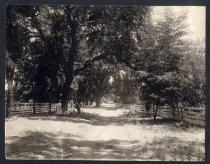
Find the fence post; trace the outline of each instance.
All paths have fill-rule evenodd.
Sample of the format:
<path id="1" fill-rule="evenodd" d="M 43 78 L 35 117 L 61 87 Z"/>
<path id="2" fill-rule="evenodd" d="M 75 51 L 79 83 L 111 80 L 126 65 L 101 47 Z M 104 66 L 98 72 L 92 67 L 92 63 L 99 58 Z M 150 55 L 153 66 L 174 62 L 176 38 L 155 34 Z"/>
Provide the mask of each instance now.
<path id="1" fill-rule="evenodd" d="M 32 82 L 32 87 L 33 99 L 33 114 L 35 114 L 35 97 L 34 86 L 34 82 Z"/>
<path id="2" fill-rule="evenodd" d="M 51 102 L 50 100 L 49 107 L 49 113 L 51 113 Z"/>
<path id="3" fill-rule="evenodd" d="M 33 102 L 33 114 L 35 114 L 35 99 Z"/>

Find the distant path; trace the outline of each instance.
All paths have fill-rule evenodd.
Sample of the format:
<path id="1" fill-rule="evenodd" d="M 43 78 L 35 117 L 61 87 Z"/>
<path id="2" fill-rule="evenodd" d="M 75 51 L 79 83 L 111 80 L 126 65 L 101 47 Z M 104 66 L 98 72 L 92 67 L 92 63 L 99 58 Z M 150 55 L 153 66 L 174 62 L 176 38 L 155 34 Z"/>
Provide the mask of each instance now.
<path id="1" fill-rule="evenodd" d="M 194 151 L 198 154 L 198 147 L 202 158 L 202 152 L 204 152 L 204 128 L 197 128 L 195 132 L 177 129 L 170 124 L 156 125 L 140 124 L 136 125 L 130 122 L 128 118 L 123 117 L 123 110 L 115 108 L 115 104 L 102 104 L 103 108 L 99 109 L 93 108 L 82 108 L 81 118 L 75 118 L 52 116 L 44 116 L 25 118 L 12 118 L 6 122 L 6 153 L 8 158 L 13 159 L 96 159 L 108 159 L 115 160 L 119 159 L 124 160 L 164 160 L 187 159 L 187 155 L 185 156 L 186 149 Z M 194 155 L 195 159 L 200 158 Z"/>

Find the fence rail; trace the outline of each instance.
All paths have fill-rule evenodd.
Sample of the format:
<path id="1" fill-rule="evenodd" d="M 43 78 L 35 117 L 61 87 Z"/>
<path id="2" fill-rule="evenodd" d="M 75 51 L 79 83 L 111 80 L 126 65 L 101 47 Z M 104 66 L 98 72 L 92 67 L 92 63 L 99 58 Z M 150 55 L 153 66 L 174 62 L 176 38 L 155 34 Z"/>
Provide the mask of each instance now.
<path id="1" fill-rule="evenodd" d="M 10 114 L 11 116 L 16 115 L 23 115 L 23 114 L 25 115 L 33 113 L 34 105 L 33 103 L 14 103 L 10 108 L 10 110 L 9 108 Z M 56 111 L 56 104 L 44 103 L 35 103 L 35 113 L 43 113 Z"/>
<path id="2" fill-rule="evenodd" d="M 203 107 L 180 107 L 173 112 L 172 108 L 169 106 L 162 106 L 158 111 L 158 116 L 164 118 L 173 118 L 175 119 L 184 121 L 194 125 L 205 126 L 205 108 Z M 32 103 L 14 103 L 10 108 L 10 114 L 11 116 L 15 115 L 32 114 L 33 112 L 34 104 Z M 56 110 L 56 104 L 44 103 L 36 103 L 35 106 L 35 112 L 38 113 L 55 112 Z M 138 105 L 134 108 L 136 109 L 139 108 L 139 112 L 143 114 L 141 115 L 149 114 L 142 108 L 143 107 Z M 73 108 L 70 106 L 68 106 L 68 108 Z"/>
<path id="3" fill-rule="evenodd" d="M 33 113 L 34 105 L 33 103 L 13 103 L 10 108 L 9 110 L 10 112 L 10 116 L 17 115 L 24 115 L 31 114 Z M 39 113 L 54 112 L 56 111 L 56 105 L 58 104 L 51 103 L 53 104 L 47 103 L 35 103 L 35 113 Z M 68 104 L 68 109 L 73 109 L 72 104 Z"/>
<path id="4" fill-rule="evenodd" d="M 205 107 L 180 107 L 174 110 L 174 114 L 171 107 L 167 105 L 163 106 L 162 105 L 158 111 L 157 116 L 163 118 L 172 118 L 174 119 L 183 121 L 194 125 L 205 126 Z M 143 116 L 146 112 L 143 106 L 142 105 L 138 105 L 138 111 L 142 113 Z M 151 116 L 152 114 L 152 112 L 151 110 L 148 112 Z"/>
<path id="5" fill-rule="evenodd" d="M 203 107 L 181 107 L 177 109 L 176 108 L 173 115 L 173 109 L 168 106 L 166 107 L 161 107 L 159 110 L 159 111 L 158 115 L 163 118 L 173 118 L 179 120 L 183 120 L 181 121 L 187 122 L 194 125 L 205 126 L 205 108 Z"/>

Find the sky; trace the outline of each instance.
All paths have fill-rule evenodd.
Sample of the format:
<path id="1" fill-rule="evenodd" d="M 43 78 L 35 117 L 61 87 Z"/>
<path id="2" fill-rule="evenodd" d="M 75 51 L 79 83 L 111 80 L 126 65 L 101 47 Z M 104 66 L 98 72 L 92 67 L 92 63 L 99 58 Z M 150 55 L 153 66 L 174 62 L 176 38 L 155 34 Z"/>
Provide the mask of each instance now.
<path id="1" fill-rule="evenodd" d="M 161 17 L 161 13 L 165 10 L 163 9 L 169 8 L 173 10 L 175 14 L 180 14 L 181 12 L 185 12 L 188 14 L 188 18 L 186 22 L 188 25 L 189 23 L 189 37 L 191 37 L 197 39 L 197 38 L 201 39 L 205 39 L 206 29 L 206 10 L 205 6 L 154 6 L 152 12 L 153 12 L 152 15 L 153 19 L 157 19 Z"/>

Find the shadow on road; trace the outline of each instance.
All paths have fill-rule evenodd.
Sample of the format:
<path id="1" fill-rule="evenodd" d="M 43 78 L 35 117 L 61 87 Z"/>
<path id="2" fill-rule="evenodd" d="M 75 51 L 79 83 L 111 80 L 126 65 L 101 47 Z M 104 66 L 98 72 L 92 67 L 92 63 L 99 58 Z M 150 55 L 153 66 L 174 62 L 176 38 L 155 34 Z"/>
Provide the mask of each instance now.
<path id="1" fill-rule="evenodd" d="M 112 140 L 106 141 L 91 141 L 78 139 L 71 139 L 74 137 L 79 137 L 71 134 L 66 135 L 61 133 L 57 134 L 48 133 L 34 132 L 28 131 L 24 137 L 10 137 L 9 140 L 13 141 L 9 144 L 6 144 L 6 157 L 9 159 L 107 159 L 130 160 L 136 160 L 134 159 L 147 160 L 192 160 L 193 158 L 196 160 L 204 160 L 204 153 L 200 149 L 200 143 L 189 142 L 185 142 L 181 141 L 176 138 L 170 138 L 158 139 L 154 140 L 150 143 L 144 143 L 144 145 L 141 145 L 140 141 L 133 140 L 133 141 Z"/>
<path id="2" fill-rule="evenodd" d="M 85 139 L 80 136 L 71 134 L 71 130 L 68 134 L 60 132 L 55 133 L 27 131 L 24 135 L 20 136 L 6 137 L 6 157 L 9 159 L 100 159 L 123 160 L 195 160 L 204 160 L 204 144 L 200 141 L 186 141 L 173 137 L 166 137 L 156 136 L 149 142 L 133 139 L 132 138 L 128 140 L 113 139 L 106 141 L 100 139 L 95 141 Z M 177 130 L 176 126 L 177 121 L 168 119 L 158 119 L 154 122 L 152 118 L 138 119 L 132 119 L 123 115 L 113 116 L 108 115 L 104 116 L 94 113 L 83 112 L 79 115 L 73 114 L 69 116 L 65 115 L 56 115 L 49 113 L 42 113 L 24 116 L 29 120 L 35 120 L 58 121 L 79 123 L 83 123 L 98 126 L 133 124 L 145 125 L 154 129 L 155 126 L 150 125 L 168 125 L 166 127 L 170 127 L 171 133 L 174 129 Z"/>
<path id="3" fill-rule="evenodd" d="M 92 113 L 83 112 L 79 115 L 78 114 L 66 115 L 56 115 L 48 113 L 43 114 L 43 113 L 27 115 L 28 116 L 23 116 L 21 117 L 25 117 L 30 120 L 34 120 L 61 121 L 67 121 L 75 123 L 85 123 L 96 126 L 118 125 L 131 124 L 137 124 L 156 125 L 161 125 L 165 124 L 170 125 L 175 125 L 175 123 L 179 123 L 181 121 L 170 119 L 158 119 L 155 121 L 154 122 L 153 118 L 133 118 L 127 117 L 123 115 L 117 116 L 102 116 L 98 114 Z"/>
<path id="4" fill-rule="evenodd" d="M 130 120 L 125 117 L 121 116 L 101 116 L 97 114 L 87 113 L 84 112 L 79 115 L 76 115 L 78 114 L 72 116 L 64 115 L 46 115 L 40 114 L 24 116 L 28 118 L 26 119 L 37 120 L 43 120 L 60 121 L 67 121 L 77 123 L 85 123 L 96 126 L 116 125 L 120 125 L 133 123 L 133 120 Z"/>

